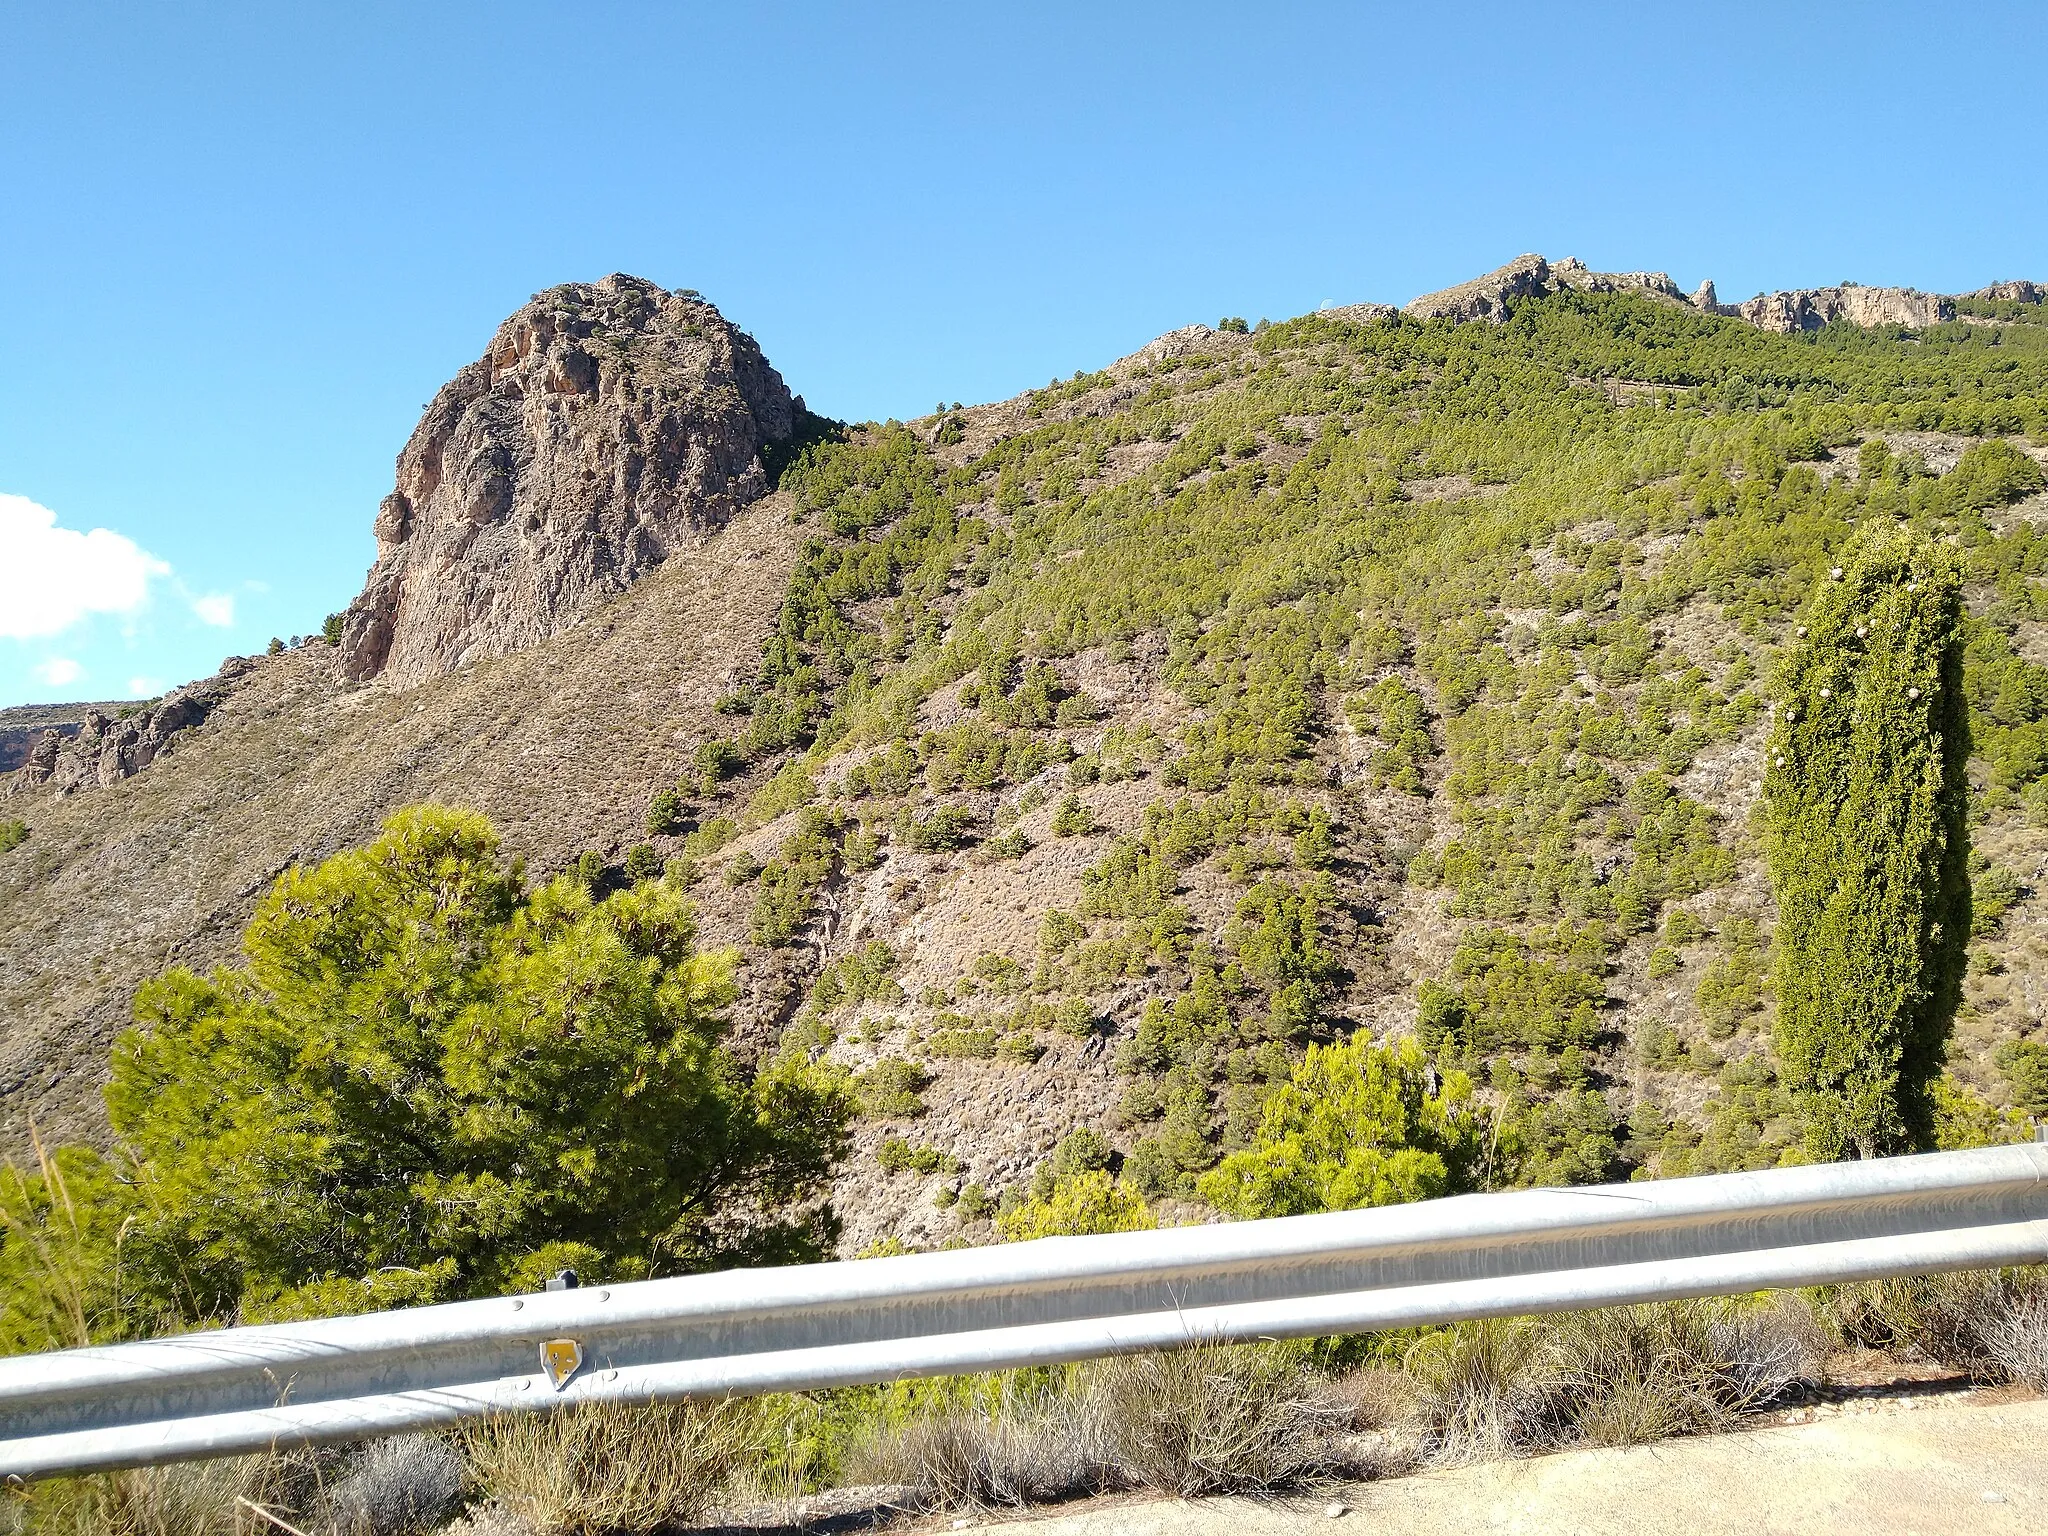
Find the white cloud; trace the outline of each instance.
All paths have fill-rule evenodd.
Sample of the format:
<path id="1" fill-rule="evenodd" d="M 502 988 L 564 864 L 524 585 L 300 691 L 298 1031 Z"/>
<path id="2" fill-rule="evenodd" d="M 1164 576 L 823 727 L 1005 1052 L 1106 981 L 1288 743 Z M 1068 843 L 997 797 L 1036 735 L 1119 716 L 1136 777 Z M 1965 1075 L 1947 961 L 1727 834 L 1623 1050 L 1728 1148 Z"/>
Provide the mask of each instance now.
<path id="1" fill-rule="evenodd" d="M 165 686 L 162 680 L 144 676 L 137 676 L 129 679 L 127 685 L 128 696 L 134 698 L 148 698 L 157 696 L 163 692 Z"/>
<path id="2" fill-rule="evenodd" d="M 75 660 L 63 657 L 51 657 L 38 664 L 34 670 L 40 680 L 52 687 L 66 687 L 79 680 L 83 673 L 81 665 Z"/>
<path id="3" fill-rule="evenodd" d="M 57 526 L 57 514 L 23 496 L 0 495 L 0 636 L 19 641 L 62 633 L 91 613 L 133 613 L 149 601 L 149 582 L 170 574 L 172 569 L 129 538 L 102 527 L 87 533 Z M 48 678 L 54 688 L 63 683 Z M 58 659 L 45 664 L 55 669 Z"/>
<path id="4" fill-rule="evenodd" d="M 207 594 L 192 600 L 191 605 L 194 612 L 203 622 L 216 627 L 229 627 L 233 625 L 235 614 L 235 598 L 230 594 Z"/>

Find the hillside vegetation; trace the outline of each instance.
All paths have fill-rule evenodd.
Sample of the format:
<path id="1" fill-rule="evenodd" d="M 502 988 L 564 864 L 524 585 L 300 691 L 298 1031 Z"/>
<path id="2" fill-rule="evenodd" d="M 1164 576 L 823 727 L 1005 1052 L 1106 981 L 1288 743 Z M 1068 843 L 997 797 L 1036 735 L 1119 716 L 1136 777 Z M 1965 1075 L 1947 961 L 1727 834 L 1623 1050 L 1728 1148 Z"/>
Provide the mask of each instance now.
<path id="1" fill-rule="evenodd" d="M 1517 302 L 1501 325 L 1338 314 L 1174 334 L 1132 358 L 1002 404 L 851 428 L 809 418 L 781 464 L 775 515 L 793 521 L 771 593 L 728 565 L 735 604 L 761 618 L 710 707 L 675 721 L 641 700 L 610 723 L 654 773 L 607 786 L 581 851 L 534 839 L 517 757 L 493 756 L 475 792 L 443 772 L 430 793 L 515 814 L 463 834 L 517 934 L 543 927 L 706 975 L 690 1039 L 725 1065 L 665 1082 L 682 1126 L 754 1124 L 717 1170 L 761 1205 L 758 1252 L 798 1252 L 781 1230 L 851 1253 L 1401 1201 L 1464 1189 L 1682 1175 L 1828 1156 L 2019 1138 L 2048 1103 L 2036 882 L 2048 842 L 2048 649 L 2041 630 L 2048 317 L 2034 304 L 1929 328 L 1775 334 L 1639 294 L 1567 291 Z M 539 1186 L 478 1204 L 447 1181 L 496 1177 L 474 1059 L 442 1049 L 407 1066 L 417 1158 L 322 1143 L 278 1189 L 308 1200 L 374 1164 L 384 1204 L 343 1230 L 233 1261 L 187 1317 L 346 1303 L 380 1267 L 443 1276 L 421 1295 L 493 1287 L 558 1253 L 620 1276 L 694 1267 L 756 1250 L 703 1233 L 708 1181 L 624 1181 L 569 1219 Z M 196 1141 L 147 1072 L 207 1017 L 292 1019 L 274 913 L 324 872 L 289 874 L 256 911 L 239 969 L 154 982 L 115 1057 L 112 1126 L 167 1201 L 208 1206 L 175 1171 Z M 23 812 L 50 882 L 100 849 L 80 802 L 169 795 L 249 727 L 227 719 L 136 780 Z M 596 1064 L 575 1083 L 521 1089 L 645 1152 L 638 1068 Z M 252 1116 L 335 1110 L 310 1078 L 208 1050 L 199 1073 Z M 607 633 L 661 637 L 660 604 L 718 608 L 704 587 L 651 577 L 606 610 Z M 325 676 L 317 646 L 280 657 L 318 697 L 404 715 L 411 698 Z M 280 862 L 310 863 L 395 806 L 366 797 Z M 8 1192 L 20 1232 L 58 1230 L 62 1202 L 34 1177 Z M 327 1009 L 339 1058 L 370 1049 L 377 1009 Z M 852 1121 L 831 1185 L 837 1228 L 800 1202 Z M 569 967 L 530 983 L 541 1016 L 583 984 Z M 547 698 L 550 667 L 511 659 L 493 675 Z M 525 938 L 464 958 L 466 998 Z M 634 948 L 635 911 L 671 926 L 675 951 Z M 1842 838 L 1849 825 L 1887 829 L 1875 871 Z M 186 1222 L 169 1241 L 179 1266 L 216 1238 Z M 419 710 L 476 683 L 459 676 L 416 689 Z M 598 739 L 601 689 L 575 729 Z M 419 798 L 418 771 L 377 792 Z"/>
<path id="2" fill-rule="evenodd" d="M 762 668 L 726 705 L 744 724 L 703 752 L 704 783 L 746 767 L 752 791 L 723 814 L 754 850 L 686 867 L 755 890 L 753 939 L 791 997 L 808 984 L 794 1037 L 869 1074 L 1020 1076 L 1040 1053 L 1101 1068 L 1097 1111 L 1139 1193 L 1232 1208 L 1206 1172 L 1273 1137 L 1293 1105 L 1301 1050 L 1357 1028 L 1412 1034 L 1442 1070 L 1466 1074 L 1489 1131 L 1481 1183 L 1558 1182 L 1755 1167 L 1806 1155 L 1808 1125 L 1774 1044 L 1776 911 L 1759 864 L 1775 811 L 1759 800 L 1773 703 L 1796 695 L 1821 634 L 1788 653 L 1812 595 L 1861 529 L 1894 530 L 1931 585 L 1894 604 L 1906 628 L 1827 666 L 1928 682 L 1928 705 L 1841 749 L 1863 771 L 1913 778 L 1900 752 L 1956 759 L 1930 831 L 1892 856 L 1961 868 L 1962 743 L 1973 738 L 1977 908 L 1945 873 L 1947 980 L 1917 982 L 1913 931 L 1899 960 L 1920 1001 L 1917 1132 L 1815 1131 L 1813 1151 L 2017 1136 L 2039 1098 L 1993 1063 L 2031 1062 L 2023 973 L 2035 963 L 2010 911 L 2038 872 L 2048 674 L 2035 660 L 2040 465 L 2013 437 L 2043 432 L 2048 330 L 2032 323 L 1778 337 L 1631 296 L 1568 294 L 1523 304 L 1504 326 L 1306 318 L 1055 385 L 1024 400 L 1013 429 L 987 441 L 963 415 L 855 431 L 808 451 L 787 480 L 813 534 Z M 1867 953 L 1815 979 L 1834 1010 L 1799 1033 L 1882 1003 L 1856 990 L 1894 931 L 1882 914 L 1843 938 Z M 1972 925 L 1978 962 L 1948 1075 L 1939 1066 Z M 820 970 L 792 939 L 824 927 L 842 958 Z M 1828 591 L 1813 622 L 1846 623 Z M 1027 922 L 995 920 L 1014 892 Z"/>

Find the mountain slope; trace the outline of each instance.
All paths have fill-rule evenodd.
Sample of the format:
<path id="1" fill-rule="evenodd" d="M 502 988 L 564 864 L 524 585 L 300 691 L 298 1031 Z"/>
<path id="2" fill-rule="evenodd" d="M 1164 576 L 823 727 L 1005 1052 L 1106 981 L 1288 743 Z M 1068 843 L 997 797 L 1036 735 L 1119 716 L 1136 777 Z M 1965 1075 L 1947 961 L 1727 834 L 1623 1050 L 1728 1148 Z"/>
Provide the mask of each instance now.
<path id="1" fill-rule="evenodd" d="M 1903 518 L 1956 541 L 1971 566 L 1981 940 L 1952 1062 L 1985 1116 L 2023 1091 L 1997 1064 L 2001 1043 L 2039 1033 L 2047 956 L 2032 886 L 2048 862 L 2048 723 L 2037 444 L 2048 437 L 2048 329 L 2040 305 L 2002 296 L 1943 301 L 1964 318 L 1917 328 L 1760 329 L 1651 275 L 1612 278 L 1538 260 L 1434 297 L 1428 320 L 1369 305 L 1260 329 L 1180 330 L 1116 365 L 1001 404 L 842 433 L 796 452 L 778 491 L 566 633 L 413 688 L 354 685 L 320 646 L 265 661 L 145 772 L 63 797 L 25 784 L 11 803 L 33 835 L 0 863 L 0 1006 L 34 1023 L 0 1050 L 13 1136 L 27 1115 L 85 1128 L 96 1064 L 135 981 L 165 962 L 222 956 L 252 895 L 277 868 L 361 838 L 388 807 L 432 795 L 479 805 L 539 870 L 592 850 L 691 881 L 710 939 L 744 949 L 737 1036 L 755 1050 L 787 1038 L 863 1073 L 870 1116 L 838 1186 L 850 1252 L 888 1235 L 923 1245 L 986 1233 L 984 1199 L 1015 1188 L 1074 1126 L 1100 1130 L 1155 1197 L 1191 1199 L 1194 1176 L 1243 1138 L 1300 1045 L 1356 1026 L 1416 1031 L 1469 1062 L 1521 1141 L 1514 1177 L 1557 1181 L 1771 1163 L 1797 1141 L 1769 1050 L 1771 908 L 1755 821 L 1772 661 L 1814 579 L 1861 519 Z"/>

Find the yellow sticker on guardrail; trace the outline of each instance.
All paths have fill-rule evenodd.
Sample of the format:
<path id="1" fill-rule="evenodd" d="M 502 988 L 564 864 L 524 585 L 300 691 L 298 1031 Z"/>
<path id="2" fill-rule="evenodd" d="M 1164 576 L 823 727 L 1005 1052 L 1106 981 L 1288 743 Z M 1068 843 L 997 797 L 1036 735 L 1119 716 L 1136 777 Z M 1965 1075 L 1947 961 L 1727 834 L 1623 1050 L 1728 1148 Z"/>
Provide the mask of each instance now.
<path id="1" fill-rule="evenodd" d="M 557 1391 L 562 1390 L 582 1363 L 583 1355 L 580 1344 L 572 1339 L 563 1338 L 544 1341 L 541 1346 L 543 1368 Z"/>

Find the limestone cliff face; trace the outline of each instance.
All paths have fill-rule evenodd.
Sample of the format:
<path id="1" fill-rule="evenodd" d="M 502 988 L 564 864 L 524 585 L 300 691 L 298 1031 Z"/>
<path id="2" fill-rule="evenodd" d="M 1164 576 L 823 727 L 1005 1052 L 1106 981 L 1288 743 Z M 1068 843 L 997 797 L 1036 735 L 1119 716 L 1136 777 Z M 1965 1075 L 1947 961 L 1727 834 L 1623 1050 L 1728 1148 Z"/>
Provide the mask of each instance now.
<path id="1" fill-rule="evenodd" d="M 1835 287 L 1758 295 L 1738 306 L 1739 317 L 1764 330 L 1785 333 L 1817 329 L 1841 320 L 1863 327 L 1895 325 L 1918 329 L 1952 320 L 1955 312 L 1952 299 L 1911 289 L 1866 287 L 1852 283 Z"/>
<path id="2" fill-rule="evenodd" d="M 766 493 L 765 450 L 791 436 L 800 406 L 753 341 L 692 291 L 670 292 L 638 278 L 614 275 L 594 284 L 568 284 L 542 293 L 502 324 L 486 352 L 439 391 L 398 459 L 396 485 L 376 516 L 377 557 L 362 593 L 344 615 L 340 661 L 348 678 L 408 686 L 442 675 L 471 657 L 502 655 L 559 632 Z"/>

